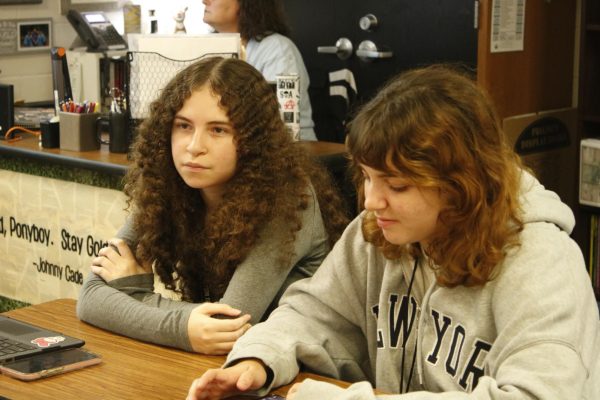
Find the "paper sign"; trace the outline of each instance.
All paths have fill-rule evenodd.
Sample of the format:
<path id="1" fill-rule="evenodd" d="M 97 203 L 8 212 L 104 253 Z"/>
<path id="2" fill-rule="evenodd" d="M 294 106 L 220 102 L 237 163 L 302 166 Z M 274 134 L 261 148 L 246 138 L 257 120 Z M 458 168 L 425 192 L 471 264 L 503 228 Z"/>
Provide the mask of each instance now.
<path id="1" fill-rule="evenodd" d="M 490 51 L 493 53 L 501 52 L 520 51 L 524 49 L 525 6 L 525 0 L 493 0 L 492 6 L 491 27 L 491 40 Z"/>

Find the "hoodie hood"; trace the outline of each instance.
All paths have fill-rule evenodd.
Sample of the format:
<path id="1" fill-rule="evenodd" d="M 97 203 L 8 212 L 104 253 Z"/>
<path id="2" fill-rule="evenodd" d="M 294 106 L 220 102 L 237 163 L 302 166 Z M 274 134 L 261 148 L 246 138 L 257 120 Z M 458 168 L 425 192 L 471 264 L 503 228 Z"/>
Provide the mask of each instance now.
<path id="1" fill-rule="evenodd" d="M 526 225 L 527 223 L 546 222 L 552 223 L 570 235 L 575 225 L 575 218 L 571 209 L 561 201 L 559 197 L 555 192 L 548 190 L 535 178 L 530 173 L 523 171 L 521 175 L 521 199 L 520 197 L 523 221 Z"/>
<path id="2" fill-rule="evenodd" d="M 521 215 L 524 224 L 536 223 L 541 222 L 552 223 L 567 234 L 571 233 L 575 225 L 575 219 L 572 210 L 565 204 L 561 201 L 559 196 L 554 192 L 546 189 L 536 178 L 526 171 L 521 171 L 520 194 L 519 200 L 522 214 Z M 423 385 L 423 363 L 422 346 L 417 346 L 417 372 L 420 386 Z M 431 298 L 434 292 L 439 291 L 440 287 L 434 282 L 429 288 L 421 302 L 422 304 L 422 309 L 428 309 Z M 423 338 L 426 334 L 424 328 L 417 328 L 417 339 L 418 343 L 423 343 Z M 427 313 L 421 313 L 419 321 L 419 327 L 424 326 L 426 320 L 430 315 Z"/>

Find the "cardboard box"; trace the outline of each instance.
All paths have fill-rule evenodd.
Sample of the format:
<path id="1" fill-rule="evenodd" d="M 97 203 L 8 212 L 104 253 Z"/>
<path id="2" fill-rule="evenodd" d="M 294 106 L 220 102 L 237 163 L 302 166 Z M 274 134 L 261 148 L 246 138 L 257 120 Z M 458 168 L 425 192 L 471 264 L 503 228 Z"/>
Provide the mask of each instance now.
<path id="1" fill-rule="evenodd" d="M 509 139 L 509 143 L 521 157 L 525 165 L 531 169 L 542 184 L 548 189 L 557 193 L 563 201 L 573 209 L 577 206 L 577 167 L 579 162 L 577 158 L 577 149 L 579 145 L 576 139 L 577 117 L 577 108 L 565 108 L 518 116 L 508 117 L 503 120 L 503 128 Z"/>

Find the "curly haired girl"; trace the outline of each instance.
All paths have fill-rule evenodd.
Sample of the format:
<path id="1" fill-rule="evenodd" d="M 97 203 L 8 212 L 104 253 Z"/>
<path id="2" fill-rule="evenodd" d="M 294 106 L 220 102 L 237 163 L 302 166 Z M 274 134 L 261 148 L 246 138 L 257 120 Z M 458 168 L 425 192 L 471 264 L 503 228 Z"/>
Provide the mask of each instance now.
<path id="1" fill-rule="evenodd" d="M 264 319 L 290 283 L 313 274 L 347 223 L 343 205 L 326 172 L 311 159 L 298 144 L 294 144 L 280 117 L 277 101 L 271 87 L 257 70 L 243 61 L 213 57 L 189 66 L 171 80 L 151 106 L 150 115 L 141 125 L 132 150 L 133 164 L 125 178 L 125 192 L 128 196 L 131 214 L 125 226 L 92 263 L 92 276 L 84 283 L 78 304 L 78 316 L 84 321 L 138 339 L 208 354 L 226 353 L 251 324 Z M 182 301 L 169 300 L 154 292 L 154 277 L 180 296 Z"/>

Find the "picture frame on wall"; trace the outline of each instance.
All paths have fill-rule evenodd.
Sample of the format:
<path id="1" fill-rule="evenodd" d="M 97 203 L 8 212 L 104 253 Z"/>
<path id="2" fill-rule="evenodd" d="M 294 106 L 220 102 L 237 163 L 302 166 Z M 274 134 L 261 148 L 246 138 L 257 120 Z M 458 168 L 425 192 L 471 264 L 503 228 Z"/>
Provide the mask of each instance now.
<path id="1" fill-rule="evenodd" d="M 18 40 L 17 47 L 17 52 L 24 52 L 45 50 L 49 50 L 52 46 L 52 24 L 51 20 L 32 20 L 28 21 L 17 21 L 17 36 Z"/>

